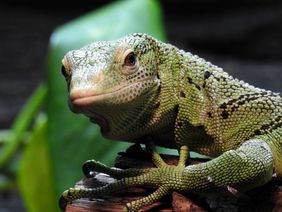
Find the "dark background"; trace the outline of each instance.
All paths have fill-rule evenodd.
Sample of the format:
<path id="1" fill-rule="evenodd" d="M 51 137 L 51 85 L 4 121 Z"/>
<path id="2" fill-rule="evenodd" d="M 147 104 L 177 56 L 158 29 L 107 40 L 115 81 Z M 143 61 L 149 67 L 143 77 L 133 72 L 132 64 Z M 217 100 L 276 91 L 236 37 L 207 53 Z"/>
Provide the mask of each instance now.
<path id="1" fill-rule="evenodd" d="M 164 11 L 164 21 L 169 41 L 179 47 L 205 58 L 222 67 L 229 73 L 254 85 L 280 92 L 282 91 L 282 49 L 282 4 L 280 0 L 246 1 L 240 5 L 235 1 L 208 0 L 161 1 Z M 0 122 L 0 128 L 8 128 L 22 105 L 38 84 L 44 80 L 46 56 L 49 38 L 54 28 L 85 13 L 113 1 L 83 1 L 72 3 L 68 1 L 59 1 L 63 6 L 58 6 L 56 1 L 38 1 L 38 3 L 32 3 L 26 0 L 21 2 L 2 0 L 0 4 Z M 18 205 L 12 201 L 18 202 L 18 198 L 8 198 L 7 205 L 1 203 L 0 211 L 8 211 L 19 210 Z"/>

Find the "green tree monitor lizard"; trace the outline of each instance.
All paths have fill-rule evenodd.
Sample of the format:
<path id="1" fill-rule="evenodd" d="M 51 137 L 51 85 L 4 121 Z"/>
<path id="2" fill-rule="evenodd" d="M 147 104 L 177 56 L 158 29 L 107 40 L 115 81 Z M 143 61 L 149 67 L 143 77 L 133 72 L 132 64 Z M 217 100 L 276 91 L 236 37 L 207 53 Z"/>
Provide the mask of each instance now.
<path id="1" fill-rule="evenodd" d="M 280 94 L 252 86 L 229 75 L 220 68 L 191 53 L 181 50 L 170 44 L 164 43 L 148 35 L 136 33 L 121 38 L 117 40 L 96 42 L 79 49 L 68 52 L 64 57 L 62 71 L 67 81 L 69 93 L 69 104 L 72 112 L 85 114 L 91 121 L 100 125 L 103 136 L 112 139 L 134 142 L 145 143 L 152 154 L 152 160 L 156 168 L 122 170 L 108 167 L 94 160 L 87 161 L 83 168 L 89 168 L 109 174 L 119 180 L 111 184 L 98 188 L 72 188 L 62 193 L 62 198 L 68 201 L 84 197 L 91 197 L 102 196 L 130 186 L 145 185 L 151 185 L 157 187 L 156 191 L 144 198 L 127 204 L 123 211 L 137 211 L 144 206 L 154 203 L 173 190 L 189 192 L 208 192 L 220 187 L 233 188 L 241 192 L 266 184 L 274 177 L 278 179 L 282 177 L 282 99 Z M 170 166 L 165 163 L 155 149 L 155 145 L 163 147 L 179 149 L 179 161 L 177 166 Z M 209 156 L 214 159 L 201 164 L 185 166 L 190 150 Z"/>

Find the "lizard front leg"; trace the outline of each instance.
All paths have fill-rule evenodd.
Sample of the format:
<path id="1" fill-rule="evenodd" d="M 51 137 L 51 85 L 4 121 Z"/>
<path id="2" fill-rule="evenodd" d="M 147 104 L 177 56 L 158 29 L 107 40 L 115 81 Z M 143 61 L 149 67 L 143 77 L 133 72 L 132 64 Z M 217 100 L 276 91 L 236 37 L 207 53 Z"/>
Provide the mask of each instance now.
<path id="1" fill-rule="evenodd" d="M 243 192 L 250 189 L 263 185 L 272 179 L 274 167 L 273 156 L 270 147 L 265 142 L 253 139 L 245 142 L 236 150 L 231 150 L 224 153 L 218 157 L 205 163 L 188 166 L 184 169 L 183 178 L 183 186 L 184 191 L 198 192 L 212 190 L 219 187 L 234 188 Z"/>
<path id="2" fill-rule="evenodd" d="M 82 167 L 82 170 L 85 176 L 85 177 L 89 178 L 94 177 L 96 173 L 94 172 L 99 172 L 107 174 L 117 179 L 125 177 L 135 176 L 146 173 L 152 169 L 136 169 L 132 168 L 124 170 L 117 168 L 111 168 L 99 162 L 92 159 L 85 162 Z M 156 167 L 163 167 L 167 165 L 158 153 L 154 144 L 152 141 L 148 141 L 147 143 L 146 141 L 146 149 L 151 155 L 151 159 L 153 163 Z"/>
<path id="3" fill-rule="evenodd" d="M 264 184 L 271 180 L 273 172 L 273 160 L 271 151 L 269 147 L 265 142 L 258 140 L 251 140 L 245 142 L 241 147 L 236 150 L 231 150 L 224 153 L 220 156 L 212 160 L 205 163 L 194 165 L 190 165 L 186 167 L 180 166 L 171 166 L 167 165 L 156 168 L 144 169 L 136 169 L 122 170 L 118 171 L 112 168 L 106 168 L 101 164 L 96 162 L 96 170 L 103 171 L 108 174 L 119 176 L 126 175 L 131 177 L 123 178 L 115 182 L 99 188 L 70 189 L 64 192 L 62 197 L 69 201 L 80 198 L 87 197 L 96 197 L 110 194 L 131 186 L 149 185 L 159 188 L 153 193 L 145 198 L 128 203 L 123 211 L 136 211 L 145 206 L 157 201 L 172 191 L 195 192 L 205 192 L 212 191 L 220 187 L 234 188 L 240 191 L 244 191 Z"/>

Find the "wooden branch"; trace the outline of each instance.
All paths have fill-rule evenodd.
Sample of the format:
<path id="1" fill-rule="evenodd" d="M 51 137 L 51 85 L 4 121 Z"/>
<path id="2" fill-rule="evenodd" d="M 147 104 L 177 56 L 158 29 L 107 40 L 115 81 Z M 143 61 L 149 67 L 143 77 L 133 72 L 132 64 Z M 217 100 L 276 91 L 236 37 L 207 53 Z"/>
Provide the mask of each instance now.
<path id="1" fill-rule="evenodd" d="M 282 186 L 273 181 L 265 186 L 252 190 L 244 194 L 238 196 L 233 194 L 220 191 L 216 192 L 211 196 L 206 196 L 187 194 L 181 194 L 177 192 L 173 192 L 170 196 L 164 198 L 159 202 L 144 208 L 140 211 L 151 211 L 170 212 L 175 211 L 179 212 L 190 211 L 198 211 L 200 212 L 213 210 L 220 211 L 282 211 Z M 148 195 L 154 191 L 154 188 L 146 187 L 137 187 L 133 188 L 130 188 L 103 198 L 104 199 L 80 199 L 67 204 L 65 210 L 67 212 L 84 212 L 97 211 L 106 212 L 121 211 L 127 202 L 142 198 Z M 146 152 L 138 145 L 134 145 L 125 152 L 120 153 L 116 160 L 115 168 L 116 167 L 124 169 L 133 167 L 136 168 L 143 168 L 154 167 L 150 160 L 150 155 Z M 94 178 L 84 179 L 80 181 L 76 184 L 76 187 L 98 187 L 102 185 L 108 184 L 116 180 L 106 175 L 99 172 Z M 162 156 L 167 163 L 173 165 L 177 164 L 177 157 L 173 156 L 163 155 Z M 203 162 L 206 160 L 200 159 L 194 159 L 188 162 L 193 164 Z"/>

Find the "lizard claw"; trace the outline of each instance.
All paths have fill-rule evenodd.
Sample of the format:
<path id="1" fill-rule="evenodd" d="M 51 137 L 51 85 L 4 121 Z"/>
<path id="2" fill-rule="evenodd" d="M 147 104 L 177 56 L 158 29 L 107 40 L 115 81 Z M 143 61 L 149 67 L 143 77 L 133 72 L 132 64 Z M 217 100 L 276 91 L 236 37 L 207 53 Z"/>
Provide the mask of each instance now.
<path id="1" fill-rule="evenodd" d="M 93 160 L 89 160 L 85 162 L 82 167 L 82 170 L 86 178 L 91 178 L 95 177 L 95 174 L 96 176 L 94 169 L 95 171 L 95 162 L 94 164 Z"/>
<path id="2" fill-rule="evenodd" d="M 62 194 L 59 200 L 59 206 L 62 211 L 65 211 L 68 201 L 69 202 Z"/>

